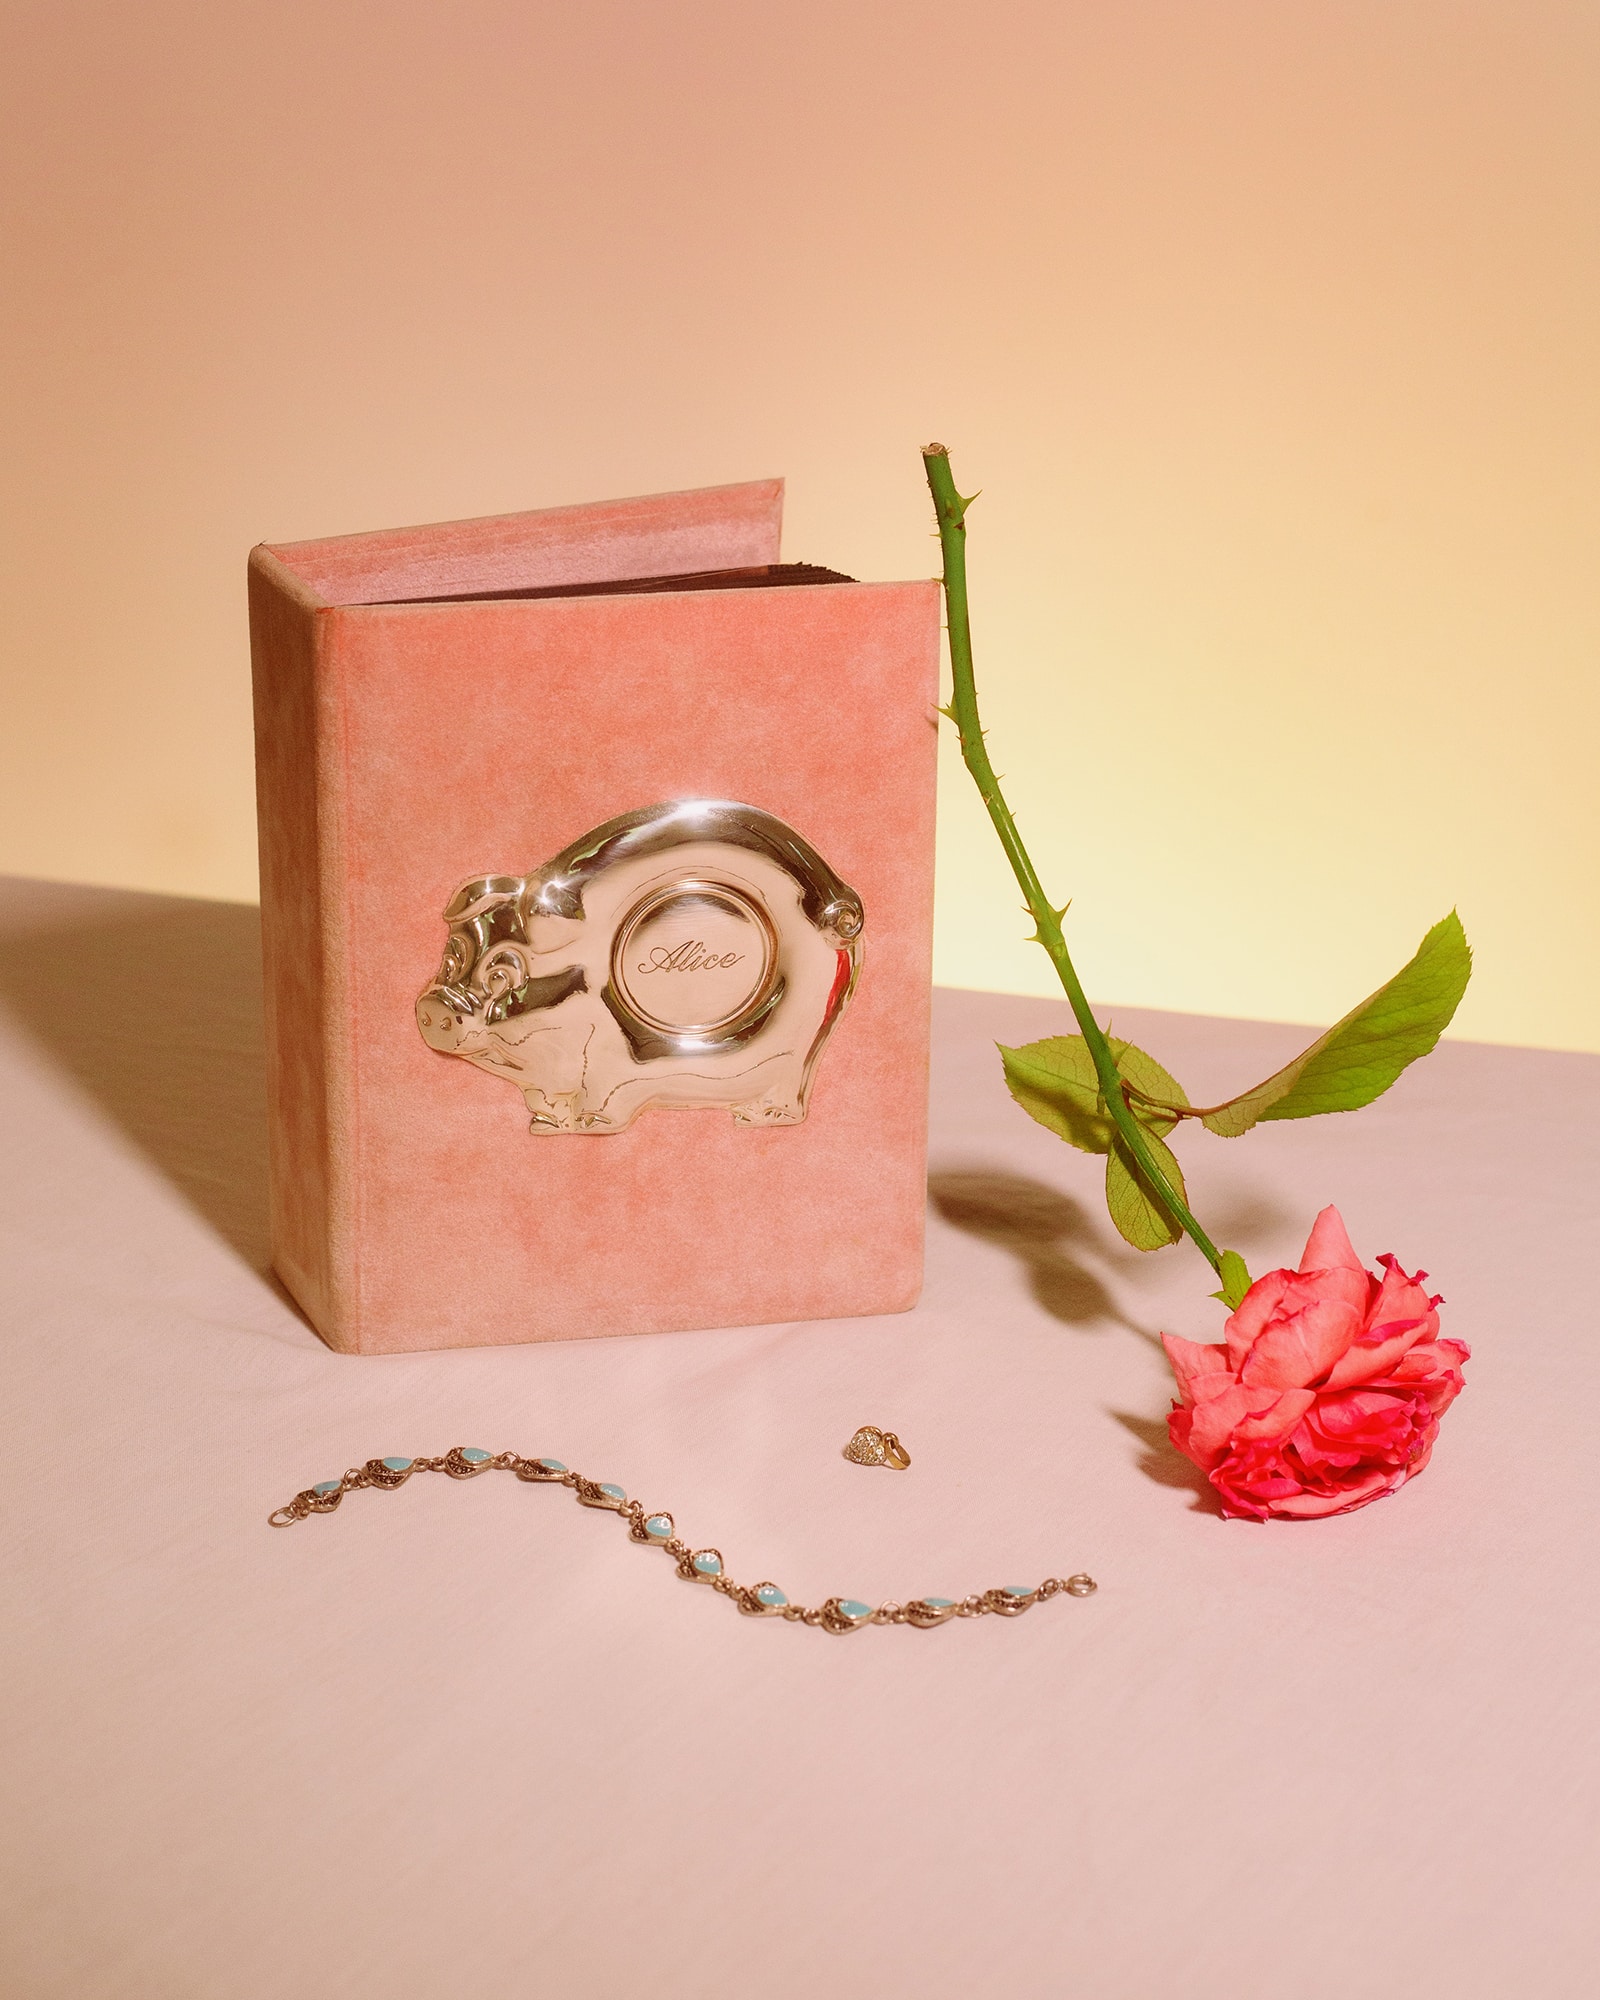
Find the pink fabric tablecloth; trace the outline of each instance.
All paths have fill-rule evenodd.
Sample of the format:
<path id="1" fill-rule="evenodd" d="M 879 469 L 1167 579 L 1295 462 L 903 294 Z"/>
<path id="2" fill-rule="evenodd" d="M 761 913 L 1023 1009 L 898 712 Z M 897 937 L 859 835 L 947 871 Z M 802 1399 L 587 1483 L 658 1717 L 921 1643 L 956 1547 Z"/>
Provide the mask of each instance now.
<path id="1" fill-rule="evenodd" d="M 0 901 L 0 1227 L 4 1233 L 4 1790 L 0 1988 L 9 2000 L 235 2000 L 463 1987 L 661 1999 L 865 1988 L 895 1994 L 1335 2000 L 1593 1993 L 1597 1926 L 1595 1486 L 1590 1415 L 1600 1062 L 1577 1056 L 1449 1045 L 1364 1114 L 1185 1148 L 1200 1212 L 1260 1270 L 1294 1258 L 1315 1209 L 1336 1199 L 1360 1249 L 1426 1265 L 1475 1357 L 1428 1474 L 1397 1498 L 1327 1524 L 1224 1524 L 1163 1438 L 1170 1386 L 1155 1331 L 1217 1336 L 1207 1276 L 1187 1249 L 1140 1259 L 1108 1231 L 1093 1162 L 1062 1147 L 1009 1104 L 991 1044 L 1064 1029 L 1059 1004 L 947 991 L 937 1004 L 929 1282 L 905 1317 L 364 1360 L 328 1353 L 265 1275 L 263 1113 L 253 911 L 21 883 Z M 426 1478 L 276 1534 L 265 1515 L 298 1488 L 378 1453 L 437 1453 L 456 1443 L 552 1454 L 668 1510 L 743 1581 L 772 1576 L 796 1599 L 947 1594 L 1086 1568 L 1099 1595 L 939 1629 L 827 1635 L 738 1613 L 561 1490 Z M 1279 1026 L 1119 1011 L 1116 1023 L 1204 1095 L 1254 1080 L 1306 1038 Z M 860 1422 L 895 1427 L 916 1459 L 905 1475 L 851 1467 L 840 1448 Z"/>

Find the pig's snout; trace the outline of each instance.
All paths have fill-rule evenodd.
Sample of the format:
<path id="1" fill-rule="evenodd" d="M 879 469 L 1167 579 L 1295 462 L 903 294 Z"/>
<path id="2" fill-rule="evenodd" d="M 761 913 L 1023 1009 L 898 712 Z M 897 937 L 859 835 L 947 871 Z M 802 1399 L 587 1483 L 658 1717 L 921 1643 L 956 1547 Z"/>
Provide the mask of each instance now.
<path id="1" fill-rule="evenodd" d="M 419 1029 L 426 1043 L 435 1050 L 453 1054 L 460 1046 L 467 1023 L 467 1007 L 439 988 L 430 988 L 422 994 L 416 1005 L 416 1016 Z"/>

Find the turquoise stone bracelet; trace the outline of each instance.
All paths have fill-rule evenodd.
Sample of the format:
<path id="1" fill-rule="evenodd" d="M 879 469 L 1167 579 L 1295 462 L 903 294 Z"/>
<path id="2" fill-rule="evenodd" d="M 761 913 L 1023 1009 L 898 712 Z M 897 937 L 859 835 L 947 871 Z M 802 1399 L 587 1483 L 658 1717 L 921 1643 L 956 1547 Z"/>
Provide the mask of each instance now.
<path id="1" fill-rule="evenodd" d="M 1049 1577 L 1037 1585 L 1009 1584 L 957 1600 L 931 1596 L 873 1607 L 854 1598 L 834 1597 L 817 1607 L 795 1605 L 778 1585 L 767 1580 L 748 1587 L 736 1584 L 726 1575 L 721 1553 L 713 1548 L 694 1549 L 677 1537 L 673 1516 L 663 1511 L 649 1512 L 615 1483 L 589 1480 L 550 1457 L 524 1458 L 513 1452 L 493 1454 L 478 1448 L 457 1446 L 441 1457 L 382 1457 L 304 1490 L 269 1516 L 269 1524 L 279 1528 L 337 1508 L 346 1493 L 362 1488 L 396 1489 L 417 1472 L 442 1472 L 461 1480 L 492 1470 L 512 1471 L 520 1481 L 569 1487 L 583 1506 L 615 1512 L 627 1521 L 632 1541 L 661 1548 L 674 1558 L 681 1579 L 708 1584 L 749 1616 L 776 1616 L 841 1635 L 871 1624 L 904 1624 L 927 1629 L 953 1619 L 991 1614 L 1014 1616 L 1059 1593 L 1085 1598 L 1098 1588 L 1093 1578 L 1081 1573 L 1065 1578 Z"/>

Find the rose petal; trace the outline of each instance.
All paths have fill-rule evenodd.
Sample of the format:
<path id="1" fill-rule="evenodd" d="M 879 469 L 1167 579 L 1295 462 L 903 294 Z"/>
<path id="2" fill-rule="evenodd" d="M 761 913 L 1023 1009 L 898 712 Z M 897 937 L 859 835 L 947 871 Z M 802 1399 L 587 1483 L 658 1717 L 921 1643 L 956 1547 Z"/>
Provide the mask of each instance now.
<path id="1" fill-rule="evenodd" d="M 1193 1461 L 1209 1471 L 1226 1450 L 1239 1427 L 1249 1423 L 1251 1440 L 1257 1442 L 1288 1436 L 1304 1412 L 1304 1402 L 1292 1402 L 1272 1389 L 1231 1384 L 1226 1390 L 1195 1404 L 1186 1450 Z"/>
<path id="2" fill-rule="evenodd" d="M 1324 1518 L 1358 1508 L 1398 1488 L 1408 1475 L 1408 1468 L 1378 1470 L 1333 1494 L 1316 1494 L 1305 1492 L 1273 1503 L 1271 1511 L 1275 1515 L 1291 1518 Z"/>
<path id="3" fill-rule="evenodd" d="M 1265 1520 L 1280 1501 L 1294 1497 L 1300 1491 L 1300 1482 L 1285 1464 L 1277 1448 L 1256 1443 L 1231 1450 L 1208 1475 L 1220 1498 L 1225 1517 Z"/>
<path id="4" fill-rule="evenodd" d="M 1226 1450 L 1234 1425 L 1250 1414 L 1251 1399 L 1247 1391 L 1235 1384 L 1228 1389 L 1194 1406 L 1186 1442 L 1182 1448 L 1196 1464 L 1209 1471 Z"/>
<path id="5" fill-rule="evenodd" d="M 1347 1468 L 1363 1462 L 1390 1467 L 1411 1463 L 1423 1441 L 1434 1434 L 1438 1426 L 1425 1397 L 1415 1387 L 1367 1388 L 1320 1395 L 1315 1408 L 1295 1443 L 1308 1468 L 1321 1477 L 1329 1468 Z"/>
<path id="6" fill-rule="evenodd" d="M 1373 1282 L 1364 1271 L 1341 1269 L 1303 1273 L 1280 1271 L 1270 1273 L 1255 1285 L 1225 1326 L 1225 1339 L 1236 1370 L 1242 1370 L 1249 1353 L 1270 1330 L 1310 1307 L 1334 1301 L 1348 1306 L 1355 1314 L 1357 1327 L 1364 1323 Z"/>
<path id="7" fill-rule="evenodd" d="M 1324 1378 L 1350 1347 L 1362 1325 L 1356 1308 L 1345 1300 L 1316 1298 L 1295 1314 L 1270 1327 L 1255 1341 L 1240 1371 L 1240 1380 L 1247 1385 L 1285 1389 L 1305 1387 Z"/>
<path id="8" fill-rule="evenodd" d="M 1398 1266 L 1392 1256 L 1386 1255 L 1378 1260 L 1385 1266 L 1384 1275 L 1378 1283 L 1368 1311 L 1367 1322 L 1369 1329 L 1392 1323 L 1433 1317 L 1433 1331 L 1437 1331 L 1437 1317 L 1434 1300 L 1425 1292 L 1417 1278 L 1408 1277 Z"/>
<path id="9" fill-rule="evenodd" d="M 1386 1380 L 1423 1395 L 1436 1417 L 1445 1410 L 1465 1386 L 1460 1367 L 1471 1355 L 1464 1343 L 1451 1339 L 1414 1345 L 1401 1359 Z"/>
<path id="10" fill-rule="evenodd" d="M 1232 1439 L 1237 1443 L 1277 1440 L 1286 1437 L 1318 1400 L 1317 1391 L 1307 1388 L 1286 1389 L 1267 1409 L 1247 1416 L 1235 1425 Z"/>
<path id="11" fill-rule="evenodd" d="M 1461 1367 L 1470 1357 L 1470 1351 L 1463 1342 L 1453 1339 L 1415 1342 L 1402 1356 L 1391 1371 L 1392 1379 L 1408 1384 L 1420 1384 L 1434 1378 L 1459 1377 Z"/>
<path id="12" fill-rule="evenodd" d="M 1372 1381 L 1390 1372 L 1411 1349 L 1437 1331 L 1437 1315 L 1431 1312 L 1417 1318 L 1376 1326 L 1360 1334 L 1330 1372 L 1326 1385 L 1329 1389 L 1340 1389 Z"/>
<path id="13" fill-rule="evenodd" d="M 1265 1274 L 1251 1286 L 1244 1299 L 1226 1323 L 1225 1334 L 1227 1349 L 1236 1369 L 1241 1366 L 1255 1340 L 1277 1314 L 1286 1294 L 1296 1281 L 1296 1274 L 1283 1269 L 1278 1269 Z"/>
<path id="14" fill-rule="evenodd" d="M 1302 1273 L 1340 1269 L 1351 1270 L 1366 1275 L 1364 1267 L 1355 1252 L 1337 1207 L 1330 1205 L 1319 1213 L 1308 1238 L 1299 1268 Z"/>
<path id="15" fill-rule="evenodd" d="M 1191 1403 L 1204 1394 L 1213 1393 L 1232 1380 L 1228 1349 L 1223 1345 L 1206 1345 L 1163 1333 L 1161 1340 L 1184 1400 Z M 1198 1386 L 1208 1378 L 1212 1381 L 1210 1390 Z"/>
<path id="16" fill-rule="evenodd" d="M 1186 1447 L 1189 1456 L 1207 1471 L 1227 1449 L 1234 1427 L 1251 1413 L 1252 1404 L 1250 1394 L 1235 1383 L 1215 1395 L 1197 1402 L 1189 1413 L 1191 1419 Z"/>

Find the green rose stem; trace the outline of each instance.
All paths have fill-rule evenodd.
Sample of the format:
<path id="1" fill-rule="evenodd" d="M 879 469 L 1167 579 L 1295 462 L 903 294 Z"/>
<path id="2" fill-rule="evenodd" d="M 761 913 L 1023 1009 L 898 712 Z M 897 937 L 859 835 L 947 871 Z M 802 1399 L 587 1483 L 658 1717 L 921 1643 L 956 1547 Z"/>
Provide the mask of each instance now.
<path id="1" fill-rule="evenodd" d="M 964 515 L 976 495 L 964 498 L 956 491 L 946 447 L 933 443 L 922 452 L 941 542 L 953 687 L 953 703 L 942 711 L 957 725 L 963 759 L 977 786 L 1036 926 L 1034 940 L 1043 946 L 1057 972 L 1092 1058 L 1106 1111 L 1151 1192 L 1229 1286 L 1222 1256 L 1161 1170 L 1127 1101 L 1124 1082 L 1105 1036 L 1094 1017 L 1067 949 L 1059 911 L 1048 902 L 990 763 L 979 718 L 974 678 L 967 590 Z"/>

